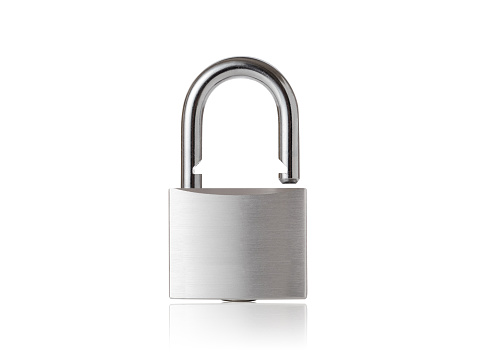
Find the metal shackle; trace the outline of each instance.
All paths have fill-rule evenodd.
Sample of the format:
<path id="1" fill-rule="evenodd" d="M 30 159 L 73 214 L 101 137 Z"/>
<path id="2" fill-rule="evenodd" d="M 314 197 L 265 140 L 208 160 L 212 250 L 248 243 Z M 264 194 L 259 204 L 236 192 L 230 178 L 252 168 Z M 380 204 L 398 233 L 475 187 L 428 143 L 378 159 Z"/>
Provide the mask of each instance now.
<path id="1" fill-rule="evenodd" d="M 279 173 L 279 180 L 284 184 L 299 182 L 299 130 L 298 107 L 292 88 L 280 72 L 270 65 L 260 60 L 246 57 L 236 57 L 222 60 L 210 66 L 199 75 L 190 87 L 184 103 L 182 117 L 182 147 L 181 151 L 182 161 L 181 188 L 202 188 L 202 174 L 193 174 L 193 169 L 202 160 L 202 127 L 204 107 L 210 94 L 218 85 L 227 80 L 238 77 L 246 77 L 257 81 L 264 85 L 274 97 L 278 111 L 279 131 L 279 158 L 287 167 L 287 173 Z"/>

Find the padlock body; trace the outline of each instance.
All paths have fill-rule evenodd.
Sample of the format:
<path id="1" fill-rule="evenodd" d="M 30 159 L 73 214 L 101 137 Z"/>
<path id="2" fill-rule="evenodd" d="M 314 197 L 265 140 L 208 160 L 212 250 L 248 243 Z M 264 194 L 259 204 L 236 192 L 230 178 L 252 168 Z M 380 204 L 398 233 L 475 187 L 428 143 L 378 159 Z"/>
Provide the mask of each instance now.
<path id="1" fill-rule="evenodd" d="M 170 298 L 195 299 L 250 300 L 265 299 L 305 299 L 307 294 L 306 269 L 306 189 L 301 188 L 287 189 L 252 189 L 203 188 L 199 189 L 170 189 L 169 194 Z"/>

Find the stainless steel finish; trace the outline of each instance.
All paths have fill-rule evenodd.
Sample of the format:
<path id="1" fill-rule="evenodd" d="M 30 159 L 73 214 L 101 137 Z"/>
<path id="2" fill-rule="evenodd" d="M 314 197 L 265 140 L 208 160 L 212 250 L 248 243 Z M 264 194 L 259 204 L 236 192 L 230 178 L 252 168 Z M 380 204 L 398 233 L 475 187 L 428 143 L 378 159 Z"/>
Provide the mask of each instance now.
<path id="1" fill-rule="evenodd" d="M 296 183 L 299 179 L 299 143 L 298 108 L 295 96 L 288 82 L 275 68 L 257 59 L 240 57 L 223 60 L 207 68 L 193 83 L 185 100 L 182 119 L 182 189 L 170 189 L 169 205 L 170 227 L 170 297 L 190 299 L 219 299 L 235 301 L 244 301 L 262 299 L 306 299 L 306 190 L 301 188 L 279 189 L 202 189 L 202 174 L 193 174 L 193 168 L 201 162 L 202 148 L 202 121 L 204 108 L 209 95 L 220 83 L 235 77 L 247 77 L 262 83 L 272 94 L 277 104 L 279 127 L 279 158 L 287 167 L 287 173 L 279 173 L 281 183 Z"/>
<path id="2" fill-rule="evenodd" d="M 271 299 L 301 299 L 306 297 L 306 190 L 301 188 L 282 189 L 170 189 L 169 197 L 170 215 L 170 298 L 242 300 Z"/>
<path id="3" fill-rule="evenodd" d="M 190 88 L 184 103 L 182 119 L 182 179 L 181 184 L 182 188 L 202 188 L 202 174 L 193 174 L 193 169 L 202 159 L 202 124 L 204 108 L 209 95 L 218 85 L 227 80 L 237 77 L 246 77 L 260 82 L 270 91 L 274 98 L 278 109 L 279 131 L 279 158 L 287 167 L 287 173 L 280 173 L 279 178 L 282 183 L 296 183 L 299 179 L 299 137 L 298 108 L 296 98 L 289 84 L 280 72 L 270 65 L 260 60 L 246 57 L 237 57 L 223 60 L 216 63 L 206 69 L 199 75 Z"/>

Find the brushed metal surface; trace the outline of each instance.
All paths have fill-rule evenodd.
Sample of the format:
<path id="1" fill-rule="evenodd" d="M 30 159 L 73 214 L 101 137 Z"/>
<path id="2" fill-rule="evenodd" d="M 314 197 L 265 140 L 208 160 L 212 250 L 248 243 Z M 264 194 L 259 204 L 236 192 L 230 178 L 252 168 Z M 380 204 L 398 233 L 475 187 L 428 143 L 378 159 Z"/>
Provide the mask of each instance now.
<path id="1" fill-rule="evenodd" d="M 242 300 L 271 299 L 306 299 L 306 188 L 282 189 L 211 189 L 182 189 L 169 190 L 170 242 L 170 298 Z"/>

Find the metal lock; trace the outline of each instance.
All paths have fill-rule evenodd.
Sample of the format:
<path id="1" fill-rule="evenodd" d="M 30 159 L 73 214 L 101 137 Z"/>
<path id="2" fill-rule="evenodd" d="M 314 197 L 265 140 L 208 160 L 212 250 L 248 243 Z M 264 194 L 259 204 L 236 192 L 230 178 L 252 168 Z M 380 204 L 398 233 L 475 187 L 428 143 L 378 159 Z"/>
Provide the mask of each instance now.
<path id="1" fill-rule="evenodd" d="M 193 168 L 202 160 L 202 118 L 206 101 L 211 92 L 221 83 L 234 77 L 247 77 L 262 83 L 272 94 L 277 105 L 279 121 L 279 158 L 287 167 L 287 173 L 279 173 L 279 180 L 284 184 L 293 184 L 299 181 L 299 141 L 298 108 L 295 96 L 288 82 L 273 66 L 253 58 L 238 57 L 223 60 L 212 65 L 199 75 L 190 88 L 184 103 L 182 119 L 182 188 L 169 189 L 170 298 L 187 299 L 218 299 L 240 301 L 263 299 L 305 299 L 307 294 L 306 271 L 306 188 L 202 188 L 202 174 L 193 174 Z"/>

